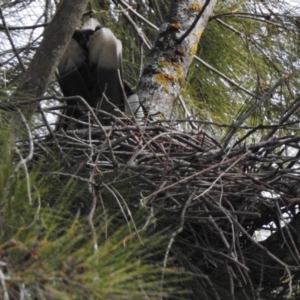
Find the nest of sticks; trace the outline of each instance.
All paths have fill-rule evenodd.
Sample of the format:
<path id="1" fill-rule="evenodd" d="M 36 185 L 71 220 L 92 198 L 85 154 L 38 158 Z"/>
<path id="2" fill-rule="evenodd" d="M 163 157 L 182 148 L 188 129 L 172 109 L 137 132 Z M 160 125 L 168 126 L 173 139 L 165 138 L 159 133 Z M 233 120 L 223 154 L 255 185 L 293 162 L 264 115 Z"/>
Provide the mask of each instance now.
<path id="1" fill-rule="evenodd" d="M 208 277 L 202 278 L 203 286 L 209 285 L 211 295 L 217 299 L 222 299 L 219 290 L 222 284 L 215 285 L 211 275 L 217 269 L 223 268 L 227 280 L 223 279 L 224 287 L 228 288 L 228 284 L 238 293 L 245 293 L 248 288 L 256 295 L 259 286 L 265 284 L 270 288 L 261 289 L 261 295 L 271 293 L 276 289 L 278 295 L 291 295 L 299 270 L 300 256 L 298 252 L 300 241 L 297 231 L 300 227 L 298 212 L 300 185 L 299 169 L 300 143 L 300 136 L 266 136 L 258 142 L 247 143 L 242 138 L 234 144 L 219 142 L 202 130 L 193 130 L 189 132 L 182 130 L 182 123 L 175 123 L 155 121 L 139 121 L 116 118 L 112 126 L 102 126 L 99 120 L 85 128 L 65 131 L 59 130 L 44 138 L 35 138 L 35 157 L 64 157 L 65 163 L 74 166 L 80 163 L 82 171 L 72 176 L 105 189 L 115 197 L 121 197 L 135 206 L 150 208 L 157 214 L 165 216 L 164 226 L 168 223 L 175 227 L 164 259 L 164 266 L 168 266 L 170 253 L 176 249 L 188 258 L 184 265 L 190 265 L 191 270 L 199 270 Z M 265 230 L 270 237 L 261 242 L 257 240 L 256 235 L 261 230 Z M 267 128 L 251 128 L 245 136 L 250 140 L 251 134 L 256 137 L 259 131 Z M 119 193 L 113 192 L 113 186 L 117 189 Z"/>

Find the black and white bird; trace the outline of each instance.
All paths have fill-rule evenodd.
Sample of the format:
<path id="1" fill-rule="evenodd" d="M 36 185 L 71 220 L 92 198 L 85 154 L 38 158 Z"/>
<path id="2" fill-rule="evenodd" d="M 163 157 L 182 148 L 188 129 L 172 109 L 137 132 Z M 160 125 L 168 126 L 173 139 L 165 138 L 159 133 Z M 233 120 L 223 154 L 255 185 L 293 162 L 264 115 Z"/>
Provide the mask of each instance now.
<path id="1" fill-rule="evenodd" d="M 58 66 L 58 82 L 65 97 L 74 96 L 80 96 L 84 98 L 92 108 L 97 108 L 118 117 L 121 116 L 120 111 L 130 113 L 134 113 L 138 106 L 138 98 L 127 85 L 123 83 L 122 64 L 122 46 L 121 41 L 117 39 L 110 29 L 101 26 L 99 22 L 94 18 L 90 18 L 83 26 L 80 30 L 75 31 Z M 65 115 L 77 119 L 81 119 L 86 113 L 79 101 L 68 101 Z M 68 128 L 68 121 L 64 119 L 63 129 Z"/>

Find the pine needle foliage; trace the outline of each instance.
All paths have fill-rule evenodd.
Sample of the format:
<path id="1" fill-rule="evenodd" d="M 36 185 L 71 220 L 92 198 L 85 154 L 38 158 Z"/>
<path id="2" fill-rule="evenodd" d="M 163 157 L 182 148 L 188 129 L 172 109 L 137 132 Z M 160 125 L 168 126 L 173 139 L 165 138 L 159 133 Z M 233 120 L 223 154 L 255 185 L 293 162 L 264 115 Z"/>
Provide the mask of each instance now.
<path id="1" fill-rule="evenodd" d="M 1 116 L 0 192 L 1 198 L 0 219 L 0 287 L 3 298 L 56 299 L 241 299 L 278 299 L 298 297 L 299 257 L 298 245 L 297 222 L 299 215 L 299 128 L 299 5 L 291 7 L 288 1 L 256 1 L 220 0 L 201 38 L 196 57 L 182 88 L 181 99 L 176 102 L 176 117 L 191 120 L 201 125 L 192 127 L 194 132 L 185 132 L 164 122 L 144 127 L 129 122 L 125 129 L 116 122 L 116 130 L 109 131 L 109 137 L 117 142 L 114 147 L 100 144 L 108 136 L 89 141 L 83 132 L 57 135 L 57 140 L 51 142 L 41 135 L 40 126 L 45 121 L 37 123 L 35 128 L 36 156 L 27 170 L 20 156 L 27 157 L 28 141 L 13 143 L 11 131 L 5 124 L 6 116 Z M 103 25 L 110 27 L 123 44 L 124 76 L 132 88 L 136 86 L 155 40 L 157 29 L 164 21 L 172 1 L 135 1 L 130 8 L 116 4 L 122 1 L 99 1 L 93 0 L 88 7 Z M 39 44 L 43 29 L 14 28 L 12 23 L 9 28 L 16 50 L 8 43 L 0 44 L 1 72 L 1 85 L 4 102 L 14 88 L 22 69 L 21 60 L 26 68 Z M 38 15 L 32 7 L 36 1 L 3 1 L 4 19 L 17 21 L 25 27 L 29 15 L 33 23 L 45 26 L 56 9 L 46 9 Z M 91 218 L 91 187 L 88 183 L 94 155 L 84 151 L 92 145 L 104 156 L 94 164 L 97 170 L 93 183 L 98 188 L 94 194 L 102 201 Z M 267 227 L 273 240 L 255 241 L 255 233 Z M 47 92 L 52 95 L 60 93 L 55 79 Z M 138 209 L 145 199 L 149 201 L 142 212 Z M 272 93 L 267 95 L 281 78 L 285 78 Z M 193 276 L 185 278 L 181 270 L 189 271 Z M 160 232 L 167 227 L 173 227 L 171 233 Z M 72 163 L 59 157 L 62 151 Z M 181 278 L 185 289 L 194 293 L 181 291 Z M 2 28 L 0 37 L 8 38 Z M 150 204 L 152 209 L 158 212 L 153 219 Z M 162 271 L 162 261 L 169 267 Z M 243 119 L 252 108 L 253 112 Z M 86 166 L 81 168 L 81 159 Z"/>
<path id="2" fill-rule="evenodd" d="M 136 215 L 134 223 L 130 222 L 125 222 L 118 216 L 105 218 L 101 208 L 97 209 L 91 225 L 86 215 L 75 216 L 73 207 L 75 196 L 84 195 L 82 183 L 71 178 L 66 181 L 62 179 L 59 185 L 58 176 L 46 174 L 43 167 L 44 161 L 35 163 L 32 169 L 24 169 L 23 163 L 18 169 L 19 160 L 15 154 L 17 150 L 9 143 L 11 134 L 8 127 L 2 126 L 0 137 L 1 148 L 0 157 L 0 193 L 1 197 L 0 208 L 0 275 L 1 279 L 0 288 L 0 299 L 157 299 L 161 297 L 176 299 L 181 299 L 186 292 L 175 287 L 174 282 L 178 282 L 178 270 L 165 268 L 164 273 L 164 281 L 161 281 L 162 268 L 160 264 L 154 264 L 155 256 L 162 256 L 166 242 L 166 232 L 154 233 L 153 221 L 149 221 L 149 226 L 145 226 L 145 220 L 140 213 Z M 57 168 L 57 163 L 53 166 L 46 164 L 48 171 Z"/>
<path id="3" fill-rule="evenodd" d="M 245 124 L 254 126 L 261 124 L 270 124 L 277 118 L 281 116 L 283 107 L 290 105 L 295 99 L 299 82 L 299 55 L 298 29 L 295 25 L 296 17 L 289 8 L 288 3 L 284 1 L 266 1 L 257 3 L 245 1 L 220 1 L 217 9 L 202 36 L 198 49 L 197 55 L 211 67 L 225 75 L 238 85 L 234 87 L 229 81 L 221 77 L 215 72 L 195 60 L 194 65 L 190 70 L 187 84 L 184 90 L 184 97 L 201 119 L 230 124 L 236 120 L 262 97 L 284 74 L 291 73 L 291 78 L 288 83 L 277 89 L 252 115 Z M 252 96 L 242 91 L 237 86 L 245 88 Z"/>

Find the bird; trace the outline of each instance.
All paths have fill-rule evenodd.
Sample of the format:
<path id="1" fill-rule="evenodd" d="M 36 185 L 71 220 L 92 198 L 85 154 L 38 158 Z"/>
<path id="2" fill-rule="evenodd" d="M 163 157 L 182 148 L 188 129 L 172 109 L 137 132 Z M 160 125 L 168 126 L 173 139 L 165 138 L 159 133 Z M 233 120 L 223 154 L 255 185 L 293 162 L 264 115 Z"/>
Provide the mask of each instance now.
<path id="1" fill-rule="evenodd" d="M 124 111 L 131 114 L 138 110 L 138 97 L 127 84 L 123 82 L 122 61 L 122 42 L 118 40 L 110 29 L 102 26 L 95 18 L 91 18 L 85 22 L 81 29 L 76 29 L 58 65 L 58 82 L 63 94 L 65 97 L 76 96 L 80 96 L 85 99 L 91 107 L 99 109 L 117 117 L 120 117 Z M 87 110 L 84 110 L 84 105 L 77 99 L 72 101 L 68 101 L 65 112 L 66 116 L 79 120 L 84 118 Z M 59 121 L 59 128 L 68 129 L 70 123 L 66 117 Z M 105 125 L 109 124 L 110 120 L 102 116 L 100 118 Z M 77 128 L 81 126 L 76 125 Z"/>

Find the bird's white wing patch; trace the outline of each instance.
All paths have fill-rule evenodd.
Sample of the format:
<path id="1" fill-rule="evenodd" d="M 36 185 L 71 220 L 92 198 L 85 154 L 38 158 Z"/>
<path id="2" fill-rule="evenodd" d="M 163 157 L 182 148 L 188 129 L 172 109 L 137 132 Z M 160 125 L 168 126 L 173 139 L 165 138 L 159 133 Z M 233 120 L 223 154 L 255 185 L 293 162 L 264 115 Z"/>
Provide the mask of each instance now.
<path id="1" fill-rule="evenodd" d="M 83 30 L 92 30 L 94 31 L 97 27 L 101 27 L 101 25 L 95 18 L 91 18 L 89 19 L 83 24 L 82 29 Z"/>

